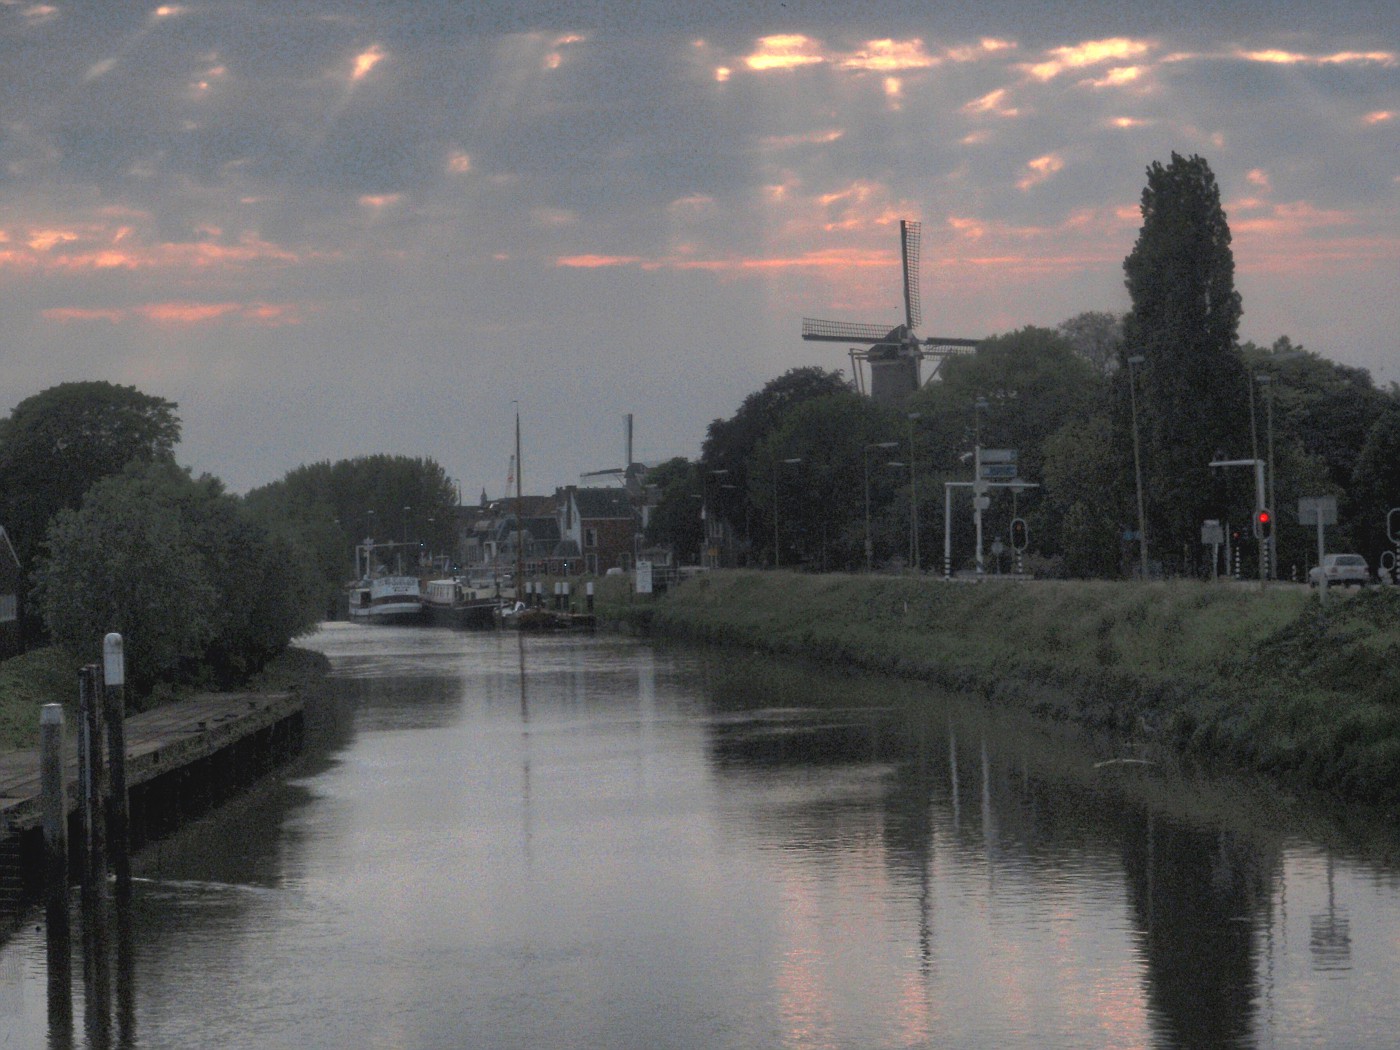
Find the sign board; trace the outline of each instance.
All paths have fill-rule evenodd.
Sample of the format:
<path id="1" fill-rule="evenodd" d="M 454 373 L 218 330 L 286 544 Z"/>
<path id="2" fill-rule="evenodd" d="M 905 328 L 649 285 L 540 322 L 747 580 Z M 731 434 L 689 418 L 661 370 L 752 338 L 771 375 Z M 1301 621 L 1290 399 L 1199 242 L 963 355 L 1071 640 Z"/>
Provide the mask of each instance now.
<path id="1" fill-rule="evenodd" d="M 1201 544 L 1206 545 L 1222 544 L 1224 540 L 1224 531 L 1220 521 L 1212 519 L 1203 522 L 1201 533 Z"/>
<path id="2" fill-rule="evenodd" d="M 982 495 L 974 496 L 974 509 L 981 511 L 987 510 L 990 506 L 990 497 Z"/>
<path id="3" fill-rule="evenodd" d="M 652 562 L 639 560 L 636 564 L 635 577 L 635 588 L 637 594 L 651 594 L 653 590 Z"/>
<path id="4" fill-rule="evenodd" d="M 1335 525 L 1337 521 L 1337 505 L 1335 496 L 1323 496 L 1321 497 L 1300 498 L 1298 503 L 1299 525 Z"/>
<path id="5" fill-rule="evenodd" d="M 1015 464 L 1017 460 L 1017 449 L 994 449 L 982 448 L 979 453 L 980 462 L 984 465 L 991 464 Z"/>
<path id="6" fill-rule="evenodd" d="M 1016 478 L 1018 468 L 1015 463 L 988 463 L 984 461 L 981 465 L 981 478 L 988 480 L 997 480 L 1008 481 Z"/>

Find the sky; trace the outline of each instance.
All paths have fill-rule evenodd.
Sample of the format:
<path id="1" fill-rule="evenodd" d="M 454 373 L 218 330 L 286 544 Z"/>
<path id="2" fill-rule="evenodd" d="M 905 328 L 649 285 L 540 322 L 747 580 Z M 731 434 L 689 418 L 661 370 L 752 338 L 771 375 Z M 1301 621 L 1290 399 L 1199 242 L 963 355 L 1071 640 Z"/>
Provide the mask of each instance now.
<path id="1" fill-rule="evenodd" d="M 242 493 L 305 463 L 380 453 L 432 457 L 460 484 L 467 501 L 504 494 L 519 409 L 525 490 L 541 493 L 624 462 L 624 416 L 634 416 L 635 459 L 697 458 L 710 421 L 732 416 L 745 396 L 794 366 L 850 367 L 844 346 L 800 339 L 803 316 L 893 325 L 902 320 L 898 220 L 922 221 L 922 335 L 978 337 L 1129 306 L 1121 267 L 1142 225 L 1138 205 L 1150 163 L 1200 154 L 1215 172 L 1232 233 L 1244 339 L 1267 345 L 1282 336 L 1388 384 L 1400 376 L 1400 23 L 1388 2 L 933 3 L 765 2 L 680 5 L 601 2 L 205 0 L 159 5 L 118 0 L 0 1 L 0 412 L 59 382 L 102 379 L 177 401 L 184 431 L 177 458 Z"/>

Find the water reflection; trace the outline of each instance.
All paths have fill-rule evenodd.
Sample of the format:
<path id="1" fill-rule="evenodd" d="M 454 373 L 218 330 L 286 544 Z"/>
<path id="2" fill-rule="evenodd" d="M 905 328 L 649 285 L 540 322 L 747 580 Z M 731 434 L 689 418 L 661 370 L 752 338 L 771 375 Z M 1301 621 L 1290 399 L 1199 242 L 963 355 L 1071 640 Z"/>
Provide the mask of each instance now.
<path id="1" fill-rule="evenodd" d="M 32 1010 L 25 994 L 0 1029 L 15 1044 L 149 1047 L 207 1045 L 211 1031 L 228 1047 L 793 1047 L 1370 1046 L 1397 1027 L 1393 964 L 1400 941 L 1400 880 L 1392 863 L 1335 847 L 1265 796 L 1161 767 L 1101 763 L 1121 753 L 977 701 L 894 682 L 847 679 L 790 665 L 600 638 L 334 628 L 316 639 L 335 661 L 335 688 L 308 713 L 309 752 L 292 770 L 143 853 L 126 926 L 114 915 L 77 949 L 68 1017 Z M 15 957 L 40 992 L 54 988 L 38 935 L 22 932 L 3 951 L 0 980 Z"/>

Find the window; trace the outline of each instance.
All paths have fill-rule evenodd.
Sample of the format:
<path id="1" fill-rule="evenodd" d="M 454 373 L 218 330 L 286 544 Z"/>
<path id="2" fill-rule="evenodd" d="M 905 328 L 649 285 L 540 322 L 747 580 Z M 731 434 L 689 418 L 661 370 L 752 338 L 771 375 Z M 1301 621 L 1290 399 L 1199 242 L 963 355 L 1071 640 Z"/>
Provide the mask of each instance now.
<path id="1" fill-rule="evenodd" d="M 589 528 L 584 530 L 584 544 L 585 548 L 598 548 L 598 533 L 596 528 Z"/>

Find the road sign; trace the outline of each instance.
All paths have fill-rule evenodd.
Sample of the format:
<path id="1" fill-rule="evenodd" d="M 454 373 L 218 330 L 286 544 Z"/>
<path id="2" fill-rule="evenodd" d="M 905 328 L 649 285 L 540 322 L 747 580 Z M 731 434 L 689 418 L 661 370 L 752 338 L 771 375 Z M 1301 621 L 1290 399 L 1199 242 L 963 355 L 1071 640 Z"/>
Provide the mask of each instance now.
<path id="1" fill-rule="evenodd" d="M 639 560 L 636 564 L 635 575 L 635 589 L 637 594 L 648 594 L 653 593 L 653 564 L 649 561 L 643 561 Z"/>
<path id="2" fill-rule="evenodd" d="M 979 455 L 980 461 L 983 465 L 990 464 L 1013 464 L 1017 462 L 1017 449 L 995 449 L 981 448 Z"/>
<path id="3" fill-rule="evenodd" d="M 1298 504 L 1299 524 L 1304 525 L 1335 525 L 1337 521 L 1337 505 L 1335 496 L 1301 497 Z"/>
<path id="4" fill-rule="evenodd" d="M 1224 531 L 1219 520 L 1211 519 L 1204 522 L 1202 526 L 1201 537 L 1201 544 L 1206 545 L 1220 544 L 1224 542 Z"/>
<path id="5" fill-rule="evenodd" d="M 988 480 L 1008 481 L 1016 478 L 1018 469 L 1016 463 L 988 463 L 984 461 L 981 465 L 981 478 Z"/>
<path id="6" fill-rule="evenodd" d="M 980 511 L 989 509 L 990 503 L 990 497 L 980 495 L 974 497 L 974 509 Z"/>

